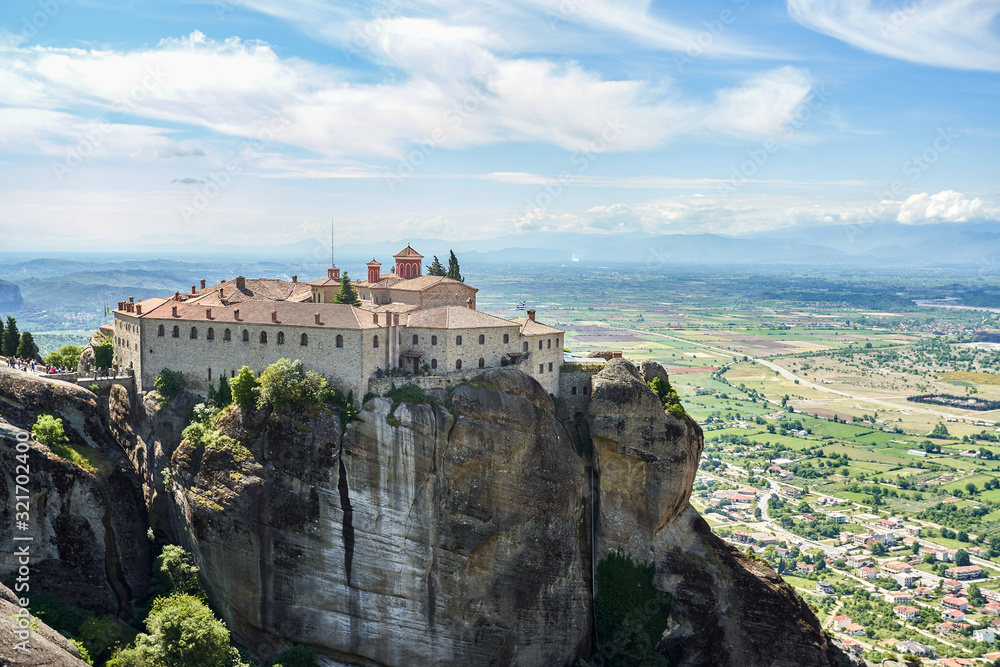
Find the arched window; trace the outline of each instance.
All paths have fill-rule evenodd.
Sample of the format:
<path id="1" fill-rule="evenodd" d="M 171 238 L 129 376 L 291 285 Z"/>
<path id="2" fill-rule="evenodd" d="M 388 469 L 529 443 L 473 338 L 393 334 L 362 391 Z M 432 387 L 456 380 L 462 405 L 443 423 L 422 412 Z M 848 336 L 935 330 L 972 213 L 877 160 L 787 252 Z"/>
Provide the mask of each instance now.
<path id="1" fill-rule="evenodd" d="M 436 346 L 438 344 L 438 340 L 436 335 L 432 335 L 431 338 L 431 344 L 432 346 Z"/>
<path id="2" fill-rule="evenodd" d="M 481 334 L 480 334 L 478 338 L 478 341 L 481 345 L 485 343 L 485 335 Z"/>
<path id="3" fill-rule="evenodd" d="M 175 338 L 179 338 L 179 326 L 175 325 L 173 328 L 172 333 L 172 337 Z"/>
<path id="4" fill-rule="evenodd" d="M 224 330 L 223 339 L 226 343 L 227 342 L 231 341 L 231 330 L 227 328 Z"/>
<path id="5" fill-rule="evenodd" d="M 417 345 L 419 344 L 419 336 L 415 334 L 415 335 L 412 336 L 412 344 L 416 346 Z"/>
<path id="6" fill-rule="evenodd" d="M 244 329 L 242 334 L 242 338 L 243 342 L 249 342 L 250 338 L 249 331 L 245 329 Z"/>
<path id="7" fill-rule="evenodd" d="M 158 337 L 164 337 L 165 335 L 165 329 L 164 325 L 160 324 L 158 328 Z"/>
<path id="8" fill-rule="evenodd" d="M 555 340 L 556 347 L 558 348 L 560 344 L 559 342 L 560 338 L 559 340 L 558 336 Z"/>
<path id="9" fill-rule="evenodd" d="M 193 339 L 197 339 L 198 335 L 196 327 L 192 327 L 190 333 L 190 338 Z"/>
<path id="10" fill-rule="evenodd" d="M 431 370 L 432 369 L 436 369 L 437 367 L 437 361 L 436 359 L 432 359 L 430 363 Z"/>
<path id="11" fill-rule="evenodd" d="M 538 349 L 541 350 L 543 349 L 543 341 L 540 339 L 539 338 L 538 345 Z"/>
<path id="12" fill-rule="evenodd" d="M 547 348 L 550 349 L 551 349 L 552 345 L 552 341 L 553 340 L 549 339 L 547 341 Z"/>
<path id="13" fill-rule="evenodd" d="M 337 335 L 336 338 L 336 347 L 341 348 L 343 347 L 344 343 L 343 336 L 341 335 Z"/>
<path id="14" fill-rule="evenodd" d="M 212 381 L 212 369 L 210 368 L 208 368 L 208 382 L 211 383 Z"/>
<path id="15" fill-rule="evenodd" d="M 462 362 L 459 358 L 456 362 L 456 368 L 457 370 L 461 370 L 462 366 Z"/>
<path id="16" fill-rule="evenodd" d="M 504 334 L 503 337 L 503 342 L 504 344 L 508 344 L 509 342 L 509 334 Z"/>
<path id="17" fill-rule="evenodd" d="M 572 395 L 576 395 L 577 393 L 577 387 L 573 386 L 571 390 Z"/>
<path id="18" fill-rule="evenodd" d="M 479 358 L 479 368 L 484 368 L 485 366 L 485 362 L 484 358 Z"/>
<path id="19" fill-rule="evenodd" d="M 463 336 L 460 335 L 456 336 L 456 345 L 462 345 L 462 337 Z"/>
<path id="20" fill-rule="evenodd" d="M 300 345 L 303 346 L 308 346 L 308 335 L 305 333 L 301 334 Z M 342 338 L 341 336 L 338 336 L 338 346 L 341 346 Z"/>
<path id="21" fill-rule="evenodd" d="M 529 346 L 528 342 L 524 342 L 523 345 L 523 351 L 526 352 L 528 351 Z"/>
<path id="22" fill-rule="evenodd" d="M 285 336 L 283 332 L 279 332 L 277 338 L 277 344 L 282 345 L 285 343 Z"/>
<path id="23" fill-rule="evenodd" d="M 379 339 L 377 335 L 376 334 L 373 338 L 373 348 L 378 348 L 379 346 Z"/>
<path id="24" fill-rule="evenodd" d="M 214 328 L 209 328 L 207 331 L 206 338 L 209 340 L 214 340 Z"/>
<path id="25" fill-rule="evenodd" d="M 266 331 L 261 331 L 259 338 L 260 343 L 262 344 L 266 344 L 267 342 L 267 335 Z"/>

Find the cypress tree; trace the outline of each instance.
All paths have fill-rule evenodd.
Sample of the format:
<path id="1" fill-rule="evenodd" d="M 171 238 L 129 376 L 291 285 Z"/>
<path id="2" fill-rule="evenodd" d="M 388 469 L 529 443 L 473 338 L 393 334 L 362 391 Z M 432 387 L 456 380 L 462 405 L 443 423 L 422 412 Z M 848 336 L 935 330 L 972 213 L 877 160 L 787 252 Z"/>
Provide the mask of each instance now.
<path id="1" fill-rule="evenodd" d="M 5 357 L 15 357 L 20 340 L 20 335 L 18 331 L 15 318 L 9 315 L 7 319 L 7 324 L 3 334 L 2 345 L 2 352 Z"/>
<path id="2" fill-rule="evenodd" d="M 456 256 L 453 251 L 450 251 L 449 266 L 446 275 L 449 278 L 463 282 L 464 282 L 464 279 L 460 272 L 459 263 Z"/>
<path id="3" fill-rule="evenodd" d="M 447 274 L 445 267 L 441 264 L 436 254 L 433 261 L 428 270 L 428 275 L 437 276 L 446 276 Z"/>
<path id="4" fill-rule="evenodd" d="M 30 332 L 26 332 L 21 335 L 17 349 L 17 356 L 24 359 L 34 360 L 37 357 L 39 349 Z"/>
<path id="5" fill-rule="evenodd" d="M 342 277 L 340 291 L 334 297 L 334 303 L 341 304 L 347 304 L 356 306 L 360 306 L 360 301 L 356 291 L 351 283 L 347 273 L 345 272 Z"/>
<path id="6" fill-rule="evenodd" d="M 219 388 L 215 396 L 215 402 L 218 407 L 223 408 L 233 403 L 233 394 L 227 377 L 224 374 L 220 379 Z"/>
<path id="7" fill-rule="evenodd" d="M 0 355 L 4 354 L 3 353 L 3 346 L 2 346 L 5 328 L 1 317 L 0 319 Z"/>

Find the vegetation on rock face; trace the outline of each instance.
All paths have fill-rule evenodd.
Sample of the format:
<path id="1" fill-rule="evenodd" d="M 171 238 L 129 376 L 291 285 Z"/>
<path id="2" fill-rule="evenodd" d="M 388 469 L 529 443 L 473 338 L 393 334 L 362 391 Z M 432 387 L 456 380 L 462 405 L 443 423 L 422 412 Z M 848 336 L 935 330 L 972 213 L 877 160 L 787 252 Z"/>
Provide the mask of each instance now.
<path id="1" fill-rule="evenodd" d="M 270 405 L 278 410 L 294 405 L 304 405 L 321 402 L 329 387 L 327 380 L 314 371 L 306 371 L 301 360 L 286 359 L 280 359 L 266 368 L 261 375 L 257 403 L 258 408 Z"/>
<path id="2" fill-rule="evenodd" d="M 295 647 L 283 650 L 277 653 L 269 664 L 272 667 L 319 667 L 319 664 L 313 651 L 307 647 L 301 646 L 295 646 Z"/>
<path id="3" fill-rule="evenodd" d="M 259 383 L 253 373 L 248 367 L 244 365 L 233 380 L 231 384 L 231 388 L 233 400 L 240 408 L 247 409 L 252 408 L 256 403 L 257 398 L 256 393 Z"/>
<path id="4" fill-rule="evenodd" d="M 65 433 L 62 419 L 48 414 L 43 414 L 38 416 L 32 430 L 36 441 L 44 445 L 57 455 L 72 462 L 89 471 L 96 472 L 97 468 L 95 464 L 77 448 L 68 444 L 69 440 Z"/>
<path id="5" fill-rule="evenodd" d="M 182 373 L 164 368 L 157 377 L 154 382 L 154 386 L 160 397 L 160 404 L 161 406 L 178 395 L 186 387 L 186 382 Z"/>
<path id="6" fill-rule="evenodd" d="M 672 387 L 668 381 L 663 381 L 659 378 L 654 378 L 646 384 L 658 396 L 667 412 L 679 420 L 683 420 L 685 416 L 685 411 L 680 401 L 678 394 Z"/>
<path id="7" fill-rule="evenodd" d="M 150 613 L 146 620 L 146 632 L 137 636 L 134 645 L 121 651 L 108 662 L 108 667 L 187 667 L 197 665 L 201 667 L 236 667 L 244 664 L 240 658 L 238 651 L 230 645 L 230 634 L 224 623 L 218 619 L 201 599 L 184 593 L 175 594 L 155 600 Z"/>
<path id="8" fill-rule="evenodd" d="M 110 657 L 114 650 L 135 633 L 113 616 L 96 616 L 91 612 L 66 604 L 58 596 L 48 593 L 34 593 L 30 599 L 30 610 L 33 615 L 70 640 L 79 650 L 82 658 L 91 664 L 101 665 Z"/>
<path id="9" fill-rule="evenodd" d="M 667 626 L 672 600 L 670 595 L 656 589 L 653 583 L 655 568 L 652 563 L 637 563 L 619 548 L 598 563 L 596 572 L 597 594 L 594 599 L 594 607 L 599 648 L 592 663 L 580 660 L 576 667 L 591 667 L 595 665 L 606 665 L 610 667 L 666 667 L 667 661 L 654 650 Z"/>
<path id="10" fill-rule="evenodd" d="M 253 454 L 237 440 L 219 430 L 217 426 L 218 419 L 225 413 L 214 407 L 203 403 L 197 405 L 192 409 L 191 422 L 182 432 L 183 441 L 197 447 L 203 447 L 209 450 L 222 451 L 231 453 L 234 461 L 238 463 L 253 460 Z"/>

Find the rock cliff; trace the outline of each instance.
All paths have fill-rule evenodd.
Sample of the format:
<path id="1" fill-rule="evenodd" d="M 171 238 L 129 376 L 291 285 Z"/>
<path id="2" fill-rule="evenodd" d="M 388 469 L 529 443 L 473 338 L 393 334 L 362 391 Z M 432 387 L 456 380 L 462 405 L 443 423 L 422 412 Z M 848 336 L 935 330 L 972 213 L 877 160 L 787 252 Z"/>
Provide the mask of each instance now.
<path id="1" fill-rule="evenodd" d="M 0 310 L 7 312 L 7 313 L 19 310 L 23 303 L 21 294 L 19 288 L 16 284 L 0 280 Z"/>
<path id="2" fill-rule="evenodd" d="M 31 633 L 26 640 L 23 634 L 24 630 L 19 621 L 22 610 L 18 597 L 7 587 L 0 585 L 0 665 L 15 665 L 19 667 L 87 667 L 88 663 L 81 660 L 77 648 L 61 635 L 46 624 L 36 620 L 30 625 Z M 18 644 L 26 641 L 25 650 L 18 649 Z"/>
<path id="3" fill-rule="evenodd" d="M 131 603 L 145 594 L 149 576 L 149 545 L 146 535 L 145 507 L 141 493 L 141 485 L 103 423 L 96 395 L 73 384 L 42 378 L 0 367 L 0 412 L 7 421 L 0 421 L 0 544 L 11 545 L 15 523 L 15 482 L 20 462 L 15 459 L 18 431 L 31 429 L 39 413 L 48 412 L 62 416 L 70 444 L 88 461 L 88 468 L 59 456 L 42 445 L 31 441 L 27 454 L 29 509 L 28 527 L 19 533 L 32 536 L 32 591 L 57 593 L 68 603 L 98 613 L 119 615 L 123 620 L 131 620 Z M 11 548 L 0 550 L 0 576 L 7 578 L 18 569 L 17 559 Z"/>
<path id="4" fill-rule="evenodd" d="M 827 667 L 854 664 L 826 639 L 809 607 L 775 573 L 718 540 L 688 503 L 704 440 L 696 422 L 670 417 L 645 381 L 666 375 L 660 366 L 613 359 L 595 376 L 589 413 L 570 424 L 557 419 L 553 401 L 534 380 L 514 369 L 490 370 L 451 391 L 396 404 L 390 397 L 369 399 L 355 420 L 344 427 L 336 410 L 321 407 L 278 413 L 267 410 L 228 413 L 221 426 L 240 446 L 200 447 L 180 438 L 194 397 L 183 395 L 161 410 L 154 400 L 115 387 L 110 398 L 110 431 L 141 483 L 149 524 L 186 546 L 195 555 L 211 600 L 243 646 L 262 658 L 291 643 L 307 644 L 329 658 L 369 665 L 570 665 L 596 647 L 607 656 L 614 645 L 593 646 L 593 561 L 620 547 L 655 566 L 655 584 L 675 598 L 670 625 L 659 648 L 673 667 L 717 666 L 750 667 Z M 88 410 L 82 410 L 73 430 L 86 429 Z M 53 491 L 61 503 L 76 492 Z"/>

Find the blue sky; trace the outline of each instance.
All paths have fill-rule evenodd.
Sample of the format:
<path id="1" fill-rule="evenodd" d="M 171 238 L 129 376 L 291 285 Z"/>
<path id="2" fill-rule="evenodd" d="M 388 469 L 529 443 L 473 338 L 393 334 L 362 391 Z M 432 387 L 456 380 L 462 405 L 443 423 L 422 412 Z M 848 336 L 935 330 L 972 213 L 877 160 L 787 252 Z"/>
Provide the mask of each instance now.
<path id="1" fill-rule="evenodd" d="M 334 3 L 317 0 L 192 0 L 149 3 L 109 0 L 5 1 L 0 28 L 0 249 L 143 249 L 180 241 L 244 244 L 279 244 L 327 237 L 332 219 L 342 243 L 425 238 L 468 239 L 558 231 L 590 233 L 745 233 L 797 226 L 875 221 L 951 225 L 1000 219 L 997 160 L 1000 156 L 1000 1 L 728 0 L 673 4 L 627 0 L 424 0 Z"/>

